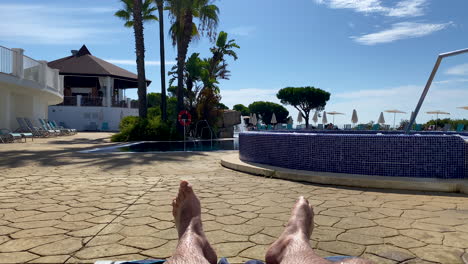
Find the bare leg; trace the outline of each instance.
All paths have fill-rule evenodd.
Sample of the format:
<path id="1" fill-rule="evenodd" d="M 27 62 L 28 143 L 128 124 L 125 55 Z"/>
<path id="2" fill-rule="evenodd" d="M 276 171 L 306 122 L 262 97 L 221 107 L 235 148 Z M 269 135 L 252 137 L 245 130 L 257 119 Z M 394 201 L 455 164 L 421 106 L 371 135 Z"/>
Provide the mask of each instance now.
<path id="1" fill-rule="evenodd" d="M 179 237 L 179 242 L 177 246 L 176 251 L 172 257 L 165 263 L 169 264 L 216 264 L 217 260 L 217 255 L 209 243 L 202 229 L 201 214 L 201 207 L 200 202 L 193 191 L 192 186 L 186 181 L 181 181 L 179 191 L 177 198 L 173 200 L 173 213 Z"/>
<path id="2" fill-rule="evenodd" d="M 306 199 L 304 197 L 300 197 L 294 206 L 291 217 L 284 231 L 277 241 L 276 241 L 271 245 L 266 254 L 266 260 L 267 264 L 329 264 L 333 263 L 315 254 L 309 243 L 313 228 L 313 210 Z M 350 258 L 339 263 L 348 264 L 354 263 L 357 264 L 370 264 L 373 262 L 357 258 Z"/>

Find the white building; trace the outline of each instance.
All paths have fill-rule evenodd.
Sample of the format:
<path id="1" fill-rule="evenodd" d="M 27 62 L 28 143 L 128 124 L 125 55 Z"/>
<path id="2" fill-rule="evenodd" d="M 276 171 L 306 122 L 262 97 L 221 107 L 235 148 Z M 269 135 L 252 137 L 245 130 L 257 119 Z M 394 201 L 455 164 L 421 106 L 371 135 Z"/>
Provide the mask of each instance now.
<path id="1" fill-rule="evenodd" d="M 58 70 L 61 77 L 63 77 L 64 89 L 64 99 L 61 105 L 49 106 L 49 119 L 54 120 L 63 126 L 77 129 L 82 131 L 86 130 L 117 131 L 121 119 L 126 116 L 138 116 L 138 107 L 137 102 L 133 102 L 125 96 L 125 89 L 137 88 L 137 75 L 103 60 L 92 55 L 84 44 L 81 49 L 76 51 L 72 51 L 72 55 L 48 63 L 48 66 Z M 147 81 L 148 86 L 151 81 Z"/>
<path id="2" fill-rule="evenodd" d="M 38 118 L 48 118 L 48 105 L 56 104 L 63 101 L 63 77 L 59 76 L 59 71 L 48 67 L 46 61 L 38 61 L 24 55 L 24 49 L 11 49 L 0 46 L 0 129 L 5 128 L 13 131 L 19 127 L 16 118 L 28 118 L 37 125 L 38 123 Z"/>

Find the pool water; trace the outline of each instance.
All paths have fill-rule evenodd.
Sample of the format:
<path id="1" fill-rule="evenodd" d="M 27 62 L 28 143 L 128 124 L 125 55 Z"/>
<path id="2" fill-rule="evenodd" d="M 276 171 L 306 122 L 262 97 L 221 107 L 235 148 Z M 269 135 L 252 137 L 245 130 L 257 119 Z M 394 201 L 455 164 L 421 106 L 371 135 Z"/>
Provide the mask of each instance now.
<path id="1" fill-rule="evenodd" d="M 239 149 L 238 138 L 233 139 L 208 140 L 186 141 L 184 146 L 184 141 L 163 141 L 149 142 L 147 141 L 128 144 L 121 146 L 111 147 L 107 148 L 95 149 L 88 151 L 89 152 L 156 152 L 162 152 L 201 151 L 214 151 L 237 150 Z"/>

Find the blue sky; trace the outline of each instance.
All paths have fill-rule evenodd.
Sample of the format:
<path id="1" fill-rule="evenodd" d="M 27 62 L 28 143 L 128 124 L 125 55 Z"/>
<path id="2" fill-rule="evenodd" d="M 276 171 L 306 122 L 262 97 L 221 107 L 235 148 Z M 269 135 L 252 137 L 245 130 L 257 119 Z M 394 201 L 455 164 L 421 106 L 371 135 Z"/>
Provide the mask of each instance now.
<path id="1" fill-rule="evenodd" d="M 287 86 L 313 86 L 329 91 L 332 95 L 325 110 L 344 112 L 346 116 L 336 116 L 336 124 L 350 123 L 352 109 L 356 109 L 361 122 L 375 121 L 381 111 L 395 108 L 410 113 L 415 106 L 438 54 L 444 52 L 468 47 L 468 2 L 464 0 L 437 1 L 433 0 L 296 0 L 287 2 L 278 0 L 218 0 L 221 21 L 218 29 L 226 31 L 242 47 L 238 52 L 239 60 L 230 62 L 231 80 L 221 82 L 222 102 L 231 107 L 237 103 L 247 104 L 259 100 L 278 101 L 275 95 L 278 90 Z M 83 0 L 69 1 L 47 0 L 2 0 L 0 4 L 0 46 L 24 48 L 26 54 L 36 59 L 51 60 L 70 55 L 70 49 L 77 49 L 85 43 L 93 54 L 134 72 L 134 42 L 132 29 L 123 28 L 123 22 L 112 16 L 121 6 L 119 0 Z M 445 59 L 422 108 L 423 112 L 431 110 L 444 110 L 450 112 L 452 118 L 468 118 L 468 111 L 455 108 L 468 105 L 468 55 Z M 160 91 L 158 24 L 146 24 L 147 77 L 153 81 L 148 91 L 156 92 Z M 191 44 L 189 53 L 200 52 L 202 56 L 208 56 L 212 43 L 203 38 Z M 169 69 L 175 62 L 176 52 L 167 36 L 166 43 L 166 57 Z M 421 113 L 417 121 L 425 121 L 433 116 Z M 297 110 L 287 107 L 293 117 L 297 117 Z M 393 116 L 386 113 L 387 123 L 393 123 Z M 128 96 L 136 98 L 136 90 L 127 92 Z M 410 116 L 399 115 L 397 120 Z M 170 23 L 166 16 L 166 26 Z"/>

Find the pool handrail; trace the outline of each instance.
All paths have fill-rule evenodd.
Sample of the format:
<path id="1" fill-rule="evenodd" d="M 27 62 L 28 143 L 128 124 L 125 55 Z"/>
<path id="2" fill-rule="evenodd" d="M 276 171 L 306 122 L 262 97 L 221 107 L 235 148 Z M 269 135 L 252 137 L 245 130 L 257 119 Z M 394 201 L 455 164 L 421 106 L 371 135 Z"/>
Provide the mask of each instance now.
<path id="1" fill-rule="evenodd" d="M 459 55 L 464 53 L 468 53 L 468 48 L 464 49 L 439 54 L 437 59 L 430 76 L 428 80 L 421 96 L 412 116 L 411 117 L 410 121 L 405 130 L 405 134 L 409 134 L 412 127 L 415 121 L 421 107 L 430 88 L 434 78 L 437 72 L 442 60 L 443 59 L 447 57 Z"/>

